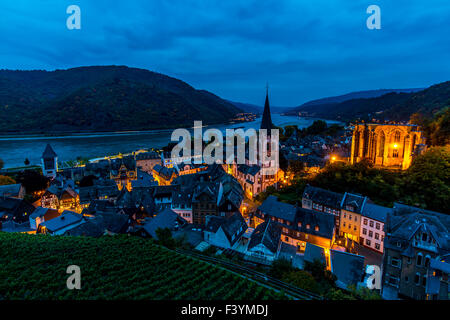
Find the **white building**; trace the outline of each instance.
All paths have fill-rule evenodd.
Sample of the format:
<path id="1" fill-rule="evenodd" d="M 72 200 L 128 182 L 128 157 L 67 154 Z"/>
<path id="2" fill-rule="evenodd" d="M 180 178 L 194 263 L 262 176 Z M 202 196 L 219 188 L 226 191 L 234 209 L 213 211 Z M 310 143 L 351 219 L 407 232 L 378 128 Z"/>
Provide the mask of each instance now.
<path id="1" fill-rule="evenodd" d="M 43 175 L 50 178 L 55 178 L 57 174 L 58 167 L 57 160 L 57 155 L 50 145 L 48 143 L 41 157 L 41 162 Z"/>
<path id="2" fill-rule="evenodd" d="M 360 239 L 360 244 L 379 252 L 383 253 L 384 249 L 383 245 L 385 236 L 384 227 L 388 213 L 393 209 L 369 203 L 366 203 L 362 211 L 361 216 Z"/>

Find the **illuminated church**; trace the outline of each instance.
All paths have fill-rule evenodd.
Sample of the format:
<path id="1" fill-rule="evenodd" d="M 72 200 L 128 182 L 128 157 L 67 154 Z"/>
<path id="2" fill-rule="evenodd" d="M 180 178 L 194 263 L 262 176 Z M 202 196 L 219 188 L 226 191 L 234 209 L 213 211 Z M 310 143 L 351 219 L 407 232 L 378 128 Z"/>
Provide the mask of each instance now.
<path id="1" fill-rule="evenodd" d="M 390 124 L 386 125 L 378 124 L 357 124 L 354 129 L 352 139 L 351 155 L 350 162 L 353 164 L 359 162 L 364 159 L 368 159 L 377 167 L 383 167 L 391 169 L 397 169 L 406 170 L 411 164 L 414 155 L 420 153 L 424 147 L 424 138 L 422 133 L 416 125 L 396 125 Z"/>
<path id="2" fill-rule="evenodd" d="M 238 180 L 242 186 L 247 197 L 252 198 L 261 192 L 265 191 L 270 186 L 278 187 L 278 183 L 284 178 L 284 172 L 276 165 L 274 160 L 262 159 L 261 160 L 259 152 L 257 164 L 250 164 L 249 159 L 246 157 L 246 164 L 230 164 L 226 170 Z M 268 94 L 268 90 L 267 88 L 263 114 L 260 129 L 264 129 L 267 130 L 267 155 L 270 156 L 273 151 L 271 148 L 271 140 L 275 138 L 271 136 L 271 129 L 274 129 L 271 117 Z"/>

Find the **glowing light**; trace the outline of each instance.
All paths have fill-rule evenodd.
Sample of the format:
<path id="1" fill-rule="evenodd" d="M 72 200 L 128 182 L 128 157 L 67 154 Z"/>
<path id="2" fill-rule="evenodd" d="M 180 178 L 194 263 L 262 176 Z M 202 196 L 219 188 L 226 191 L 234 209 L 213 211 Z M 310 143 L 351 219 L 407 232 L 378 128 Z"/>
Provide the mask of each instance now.
<path id="1" fill-rule="evenodd" d="M 397 146 L 399 145 L 395 144 L 392 146 L 396 149 L 399 147 Z"/>
<path id="2" fill-rule="evenodd" d="M 334 161 L 336 160 L 336 156 L 332 156 L 331 160 Z"/>

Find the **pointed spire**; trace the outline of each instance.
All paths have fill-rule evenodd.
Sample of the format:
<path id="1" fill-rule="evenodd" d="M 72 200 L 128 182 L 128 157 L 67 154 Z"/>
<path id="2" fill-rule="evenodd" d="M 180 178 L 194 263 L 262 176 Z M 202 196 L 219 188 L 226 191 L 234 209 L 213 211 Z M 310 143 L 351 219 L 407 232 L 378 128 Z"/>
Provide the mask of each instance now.
<path id="1" fill-rule="evenodd" d="M 47 144 L 45 149 L 42 155 L 42 158 L 45 159 L 52 159 L 57 157 L 57 155 L 53 149 L 50 144 Z"/>
<path id="2" fill-rule="evenodd" d="M 268 83 L 266 86 L 266 96 L 263 114 L 262 118 L 261 125 L 260 129 L 264 129 L 268 130 L 268 134 L 270 134 L 270 131 L 273 127 L 273 123 L 272 125 L 270 110 L 268 94 Z"/>

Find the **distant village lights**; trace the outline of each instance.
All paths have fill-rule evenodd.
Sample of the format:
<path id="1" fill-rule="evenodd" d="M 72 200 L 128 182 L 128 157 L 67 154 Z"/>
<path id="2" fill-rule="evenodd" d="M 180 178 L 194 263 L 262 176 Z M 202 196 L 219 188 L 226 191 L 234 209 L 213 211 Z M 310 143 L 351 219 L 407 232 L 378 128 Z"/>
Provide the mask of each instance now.
<path id="1" fill-rule="evenodd" d="M 224 155 L 224 137 L 221 130 L 213 128 L 208 129 L 203 133 L 203 128 L 202 121 L 194 121 L 194 144 L 194 154 L 192 154 L 192 138 L 189 130 L 181 128 L 174 130 L 171 137 L 171 142 L 179 142 L 171 151 L 171 158 L 173 163 L 181 161 L 190 164 L 192 158 L 196 158 L 200 161 L 209 165 L 216 164 L 244 164 L 251 165 L 258 164 L 258 161 L 265 163 L 270 163 L 270 167 L 266 168 L 264 175 L 273 175 L 278 172 L 279 164 L 279 129 L 273 129 L 269 131 L 265 129 L 256 130 L 251 128 L 245 131 L 241 129 L 226 129 L 226 133 L 225 158 Z M 213 142 L 206 145 L 203 151 L 203 142 Z M 245 149 L 248 141 L 248 155 Z M 235 144 L 236 146 L 236 155 L 235 152 Z"/>

